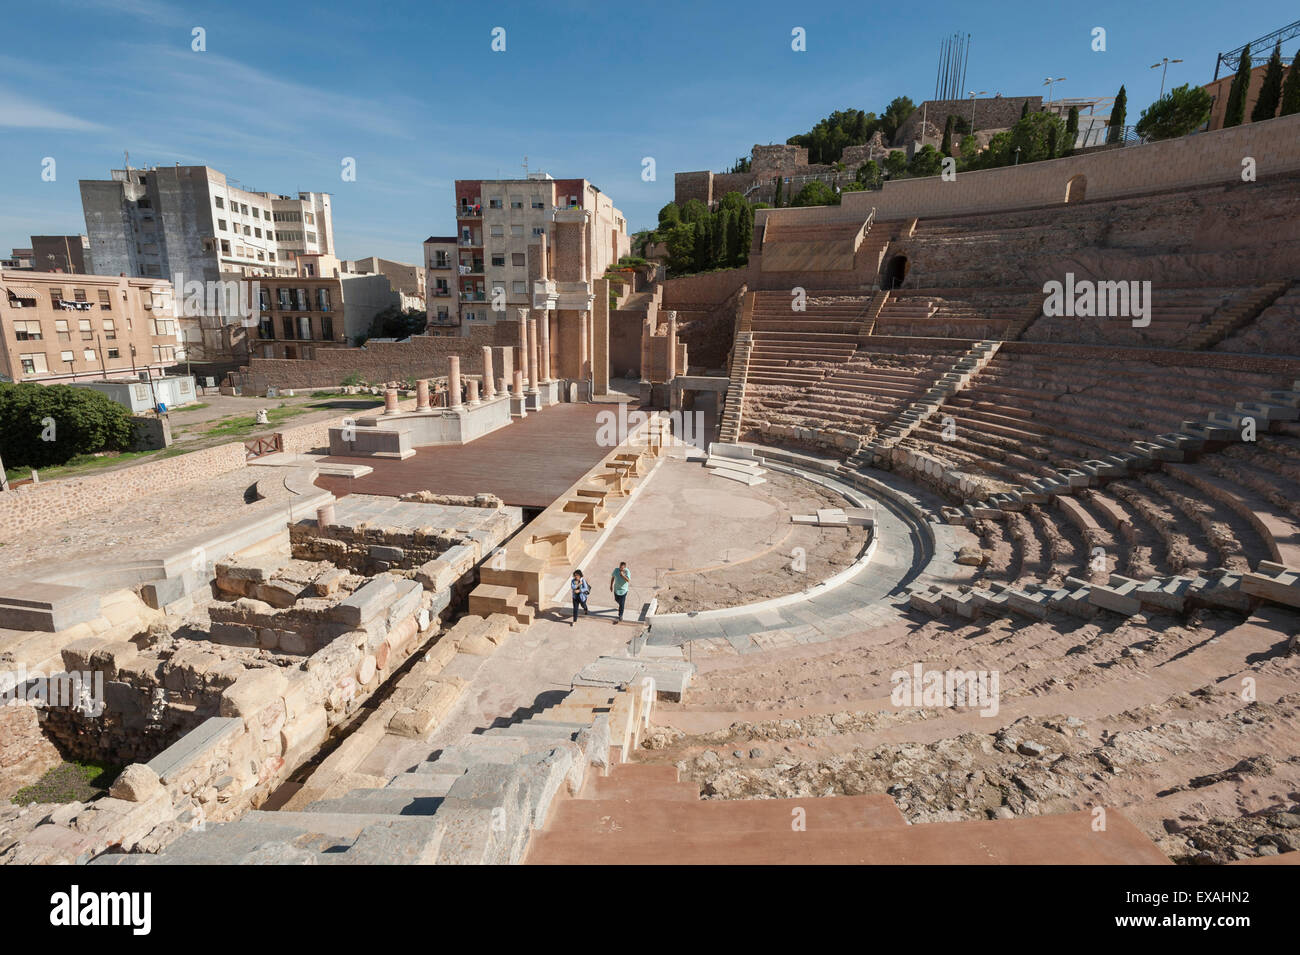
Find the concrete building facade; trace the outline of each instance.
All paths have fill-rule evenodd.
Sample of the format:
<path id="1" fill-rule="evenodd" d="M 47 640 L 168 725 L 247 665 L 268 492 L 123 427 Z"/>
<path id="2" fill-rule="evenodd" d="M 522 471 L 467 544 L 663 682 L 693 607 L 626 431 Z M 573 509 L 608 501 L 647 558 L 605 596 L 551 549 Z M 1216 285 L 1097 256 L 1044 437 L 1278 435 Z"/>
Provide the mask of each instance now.
<path id="1" fill-rule="evenodd" d="M 14 381 L 62 382 L 84 378 L 134 378 L 147 369 L 153 376 L 176 364 L 182 353 L 171 283 L 140 278 L 19 271 L 0 271 L 0 373 Z"/>
<path id="2" fill-rule="evenodd" d="M 428 322 L 427 334 L 444 335 L 457 333 L 460 326 L 458 255 L 457 250 L 458 237 L 453 236 L 431 236 L 423 242 L 425 273 L 426 307 Z"/>
<path id="3" fill-rule="evenodd" d="M 87 274 L 91 271 L 89 260 L 89 244 L 87 235 L 60 235 L 58 236 L 31 236 L 33 268 L 46 272 L 59 272 L 71 274 Z"/>

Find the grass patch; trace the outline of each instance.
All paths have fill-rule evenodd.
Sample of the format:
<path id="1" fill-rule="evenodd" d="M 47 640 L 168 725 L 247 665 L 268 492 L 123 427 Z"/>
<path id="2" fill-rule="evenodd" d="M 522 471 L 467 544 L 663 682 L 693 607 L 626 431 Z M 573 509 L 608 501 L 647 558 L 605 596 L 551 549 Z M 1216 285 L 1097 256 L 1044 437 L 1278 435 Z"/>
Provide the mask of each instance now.
<path id="1" fill-rule="evenodd" d="M 119 767 L 95 761 L 81 762 L 65 762 L 47 771 L 36 783 L 18 790 L 11 798 L 12 803 L 22 805 L 37 803 L 67 803 L 77 801 L 87 801 L 107 792 L 109 786 L 119 773 Z"/>
<path id="2" fill-rule="evenodd" d="M 42 480 L 74 475 L 154 456 L 168 456 L 166 451 L 151 450 L 131 452 L 112 452 L 77 455 L 64 464 L 38 470 L 38 475 Z M 27 467 L 6 468 L 6 475 L 10 481 L 29 479 L 31 469 Z"/>
<path id="3" fill-rule="evenodd" d="M 289 406 L 283 405 L 267 410 L 268 425 L 257 425 L 256 416 L 246 416 L 238 415 L 225 417 L 211 427 L 200 432 L 206 436 L 236 438 L 242 438 L 261 430 L 271 428 L 289 418 L 309 413 L 313 410 L 310 405 Z"/>

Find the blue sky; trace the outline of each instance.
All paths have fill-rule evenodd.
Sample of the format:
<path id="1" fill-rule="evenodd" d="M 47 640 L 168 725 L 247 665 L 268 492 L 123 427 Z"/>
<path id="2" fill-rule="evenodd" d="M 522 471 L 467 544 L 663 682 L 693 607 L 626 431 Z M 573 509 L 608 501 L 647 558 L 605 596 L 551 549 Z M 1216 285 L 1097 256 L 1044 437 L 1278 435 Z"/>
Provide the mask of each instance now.
<path id="1" fill-rule="evenodd" d="M 452 181 L 522 175 L 524 161 L 557 177 L 586 177 L 614 198 L 634 229 L 654 224 L 657 209 L 672 198 L 673 171 L 725 168 L 754 143 L 782 142 L 837 108 L 881 110 L 893 96 L 932 97 L 940 39 L 956 30 L 973 34 L 967 88 L 1011 95 L 1040 94 L 1044 76 L 1065 76 L 1056 96 L 1112 96 L 1122 82 L 1129 91 L 1129 123 L 1158 95 L 1161 71 L 1148 68 L 1164 56 L 1186 60 L 1170 68 L 1169 85 L 1212 80 L 1216 55 L 1293 21 L 1296 7 L 1280 0 L 1150 0 L 1072 4 L 1058 2 L 835 4 L 668 2 L 607 4 L 549 0 L 545 4 L 417 3 L 182 3 L 169 0 L 50 0 L 8 5 L 4 35 L 27 39 L 0 49 L 0 251 L 28 244 L 28 235 L 84 232 L 77 179 L 106 177 L 129 150 L 133 164 L 207 164 L 259 192 L 327 191 L 333 193 L 336 241 L 341 258 L 373 255 L 418 263 L 426 235 L 454 233 Z M 342 158 L 356 158 L 357 181 L 340 180 Z M 807 52 L 791 51 L 791 29 L 806 29 Z M 1093 52 L 1091 30 L 1106 28 L 1107 52 Z M 191 50 L 193 27 L 206 30 L 206 52 Z M 656 160 L 656 182 L 640 178 L 645 155 Z M 43 158 L 56 159 L 56 180 L 41 181 Z M 492 31 L 506 29 L 506 51 L 491 51 Z"/>

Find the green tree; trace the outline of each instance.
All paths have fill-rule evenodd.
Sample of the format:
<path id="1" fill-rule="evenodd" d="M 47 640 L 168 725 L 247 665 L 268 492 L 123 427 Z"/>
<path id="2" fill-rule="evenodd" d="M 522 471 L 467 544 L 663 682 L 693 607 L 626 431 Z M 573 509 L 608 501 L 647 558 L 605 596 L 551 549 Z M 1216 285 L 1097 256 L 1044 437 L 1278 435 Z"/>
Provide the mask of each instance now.
<path id="1" fill-rule="evenodd" d="M 773 207 L 778 208 L 782 207 L 782 197 L 783 179 L 779 174 L 776 178 L 775 193 L 773 201 Z"/>
<path id="2" fill-rule="evenodd" d="M 896 150 L 890 152 L 884 161 L 884 165 L 887 172 L 892 176 L 896 177 L 901 175 L 907 170 L 907 161 L 905 153 L 901 151 Z"/>
<path id="3" fill-rule="evenodd" d="M 873 189 L 877 187 L 880 181 L 881 171 L 879 165 L 873 160 L 869 160 L 863 164 L 858 169 L 855 177 L 857 182 L 869 189 Z"/>
<path id="4" fill-rule="evenodd" d="M 713 260 L 712 256 L 713 242 L 712 216 L 706 216 L 705 218 L 693 224 L 695 242 L 692 257 L 692 269 L 696 272 L 706 271 L 713 267 Z"/>
<path id="5" fill-rule="evenodd" d="M 928 144 L 915 153 L 907 168 L 909 173 L 914 176 L 921 177 L 938 175 L 942 167 L 943 154 Z"/>
<path id="6" fill-rule="evenodd" d="M 1280 101 L 1283 82 L 1283 68 L 1281 60 L 1280 41 L 1278 41 L 1266 65 L 1264 76 L 1256 103 L 1251 114 L 1252 123 L 1273 118 L 1277 112 Z"/>
<path id="7" fill-rule="evenodd" d="M 1065 130 L 1065 136 L 1063 144 L 1063 151 L 1066 153 L 1072 152 L 1078 139 L 1079 117 L 1079 110 L 1077 106 L 1071 106 L 1068 113 Z"/>
<path id="8" fill-rule="evenodd" d="M 939 151 L 945 156 L 950 155 L 952 147 L 952 138 L 954 127 L 954 116 L 949 114 L 946 120 L 942 139 Z"/>
<path id="9" fill-rule="evenodd" d="M 916 105 L 906 95 L 895 98 L 890 102 L 881 118 L 881 131 L 886 141 L 892 141 L 903 123 L 910 115 L 916 111 Z"/>
<path id="10" fill-rule="evenodd" d="M 688 224 L 696 224 L 709 218 L 710 213 L 707 205 L 700 200 L 692 198 L 682 205 L 680 209 L 681 222 Z"/>
<path id="11" fill-rule="evenodd" d="M 667 259 L 666 265 L 670 273 L 677 275 L 693 272 L 695 243 L 695 226 L 688 224 L 680 224 L 669 229 L 664 236 Z"/>
<path id="12" fill-rule="evenodd" d="M 371 335 L 375 337 L 403 339 L 425 332 L 427 325 L 427 313 L 418 309 L 403 310 L 397 306 L 391 306 L 373 315 L 371 326 Z"/>
<path id="13" fill-rule="evenodd" d="M 789 137 L 786 143 L 806 147 L 809 151 L 809 162 L 816 164 L 830 164 L 839 160 L 846 145 L 864 145 L 881 125 L 875 114 L 854 109 L 836 111 L 818 122 L 810 132 Z"/>
<path id="14" fill-rule="evenodd" d="M 1107 142 L 1112 143 L 1121 141 L 1127 117 L 1127 96 L 1125 87 L 1121 85 L 1113 104 L 1112 110 L 1109 118 L 1107 136 Z"/>
<path id="15" fill-rule="evenodd" d="M 1060 117 L 1052 113 L 1042 112 L 1028 113 L 1010 129 L 1009 151 L 1008 161 L 1022 163 L 1039 161 L 1054 158 L 1054 143 L 1059 144 L 1063 136 L 1064 125 Z M 1016 148 L 1020 150 L 1018 160 L 1015 155 Z"/>
<path id="16" fill-rule="evenodd" d="M 1282 89 L 1280 115 L 1284 116 L 1300 112 L 1300 50 L 1298 50 L 1287 73 Z"/>
<path id="17" fill-rule="evenodd" d="M 95 390 L 61 385 L 19 384 L 0 384 L 0 445 L 4 450 L 4 464 L 6 468 L 23 467 L 41 468 L 62 464 L 79 455 L 125 450 L 130 445 L 132 430 L 128 409 Z"/>
<path id="18" fill-rule="evenodd" d="M 795 197 L 790 206 L 799 207 L 832 205 L 837 203 L 837 196 L 829 186 L 822 182 L 814 180 L 806 184 Z"/>
<path id="19" fill-rule="evenodd" d="M 681 223 L 681 210 L 675 202 L 669 202 L 659 210 L 658 217 L 658 228 L 662 230 L 671 228 Z"/>
<path id="20" fill-rule="evenodd" d="M 959 145 L 959 153 L 962 163 L 968 168 L 974 163 L 979 155 L 979 149 L 978 138 L 972 133 L 965 133 L 962 138 Z"/>
<path id="21" fill-rule="evenodd" d="M 1028 98 L 1023 102 L 1020 116 L 1021 120 L 1028 116 L 1029 112 L 1028 107 Z"/>
<path id="22" fill-rule="evenodd" d="M 1204 124 L 1209 117 L 1213 98 L 1202 88 L 1185 84 L 1171 90 L 1144 111 L 1135 127 L 1137 133 L 1145 139 L 1159 140 L 1175 138 L 1186 135 Z"/>
<path id="23" fill-rule="evenodd" d="M 1242 52 L 1238 69 L 1231 85 L 1225 109 L 1223 128 L 1238 126 L 1245 120 L 1245 106 L 1251 74 L 1251 64 L 1249 47 Z"/>

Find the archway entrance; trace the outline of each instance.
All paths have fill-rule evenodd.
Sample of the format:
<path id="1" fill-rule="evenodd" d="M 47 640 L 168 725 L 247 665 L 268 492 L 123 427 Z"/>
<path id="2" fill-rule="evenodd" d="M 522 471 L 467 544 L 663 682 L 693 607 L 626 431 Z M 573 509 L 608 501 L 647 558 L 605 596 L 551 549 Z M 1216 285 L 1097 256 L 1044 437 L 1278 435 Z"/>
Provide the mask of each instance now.
<path id="1" fill-rule="evenodd" d="M 894 290 L 902 287 L 908 270 L 908 258 L 903 255 L 895 255 L 886 264 L 882 287 L 886 290 Z"/>
<path id="2" fill-rule="evenodd" d="M 1068 180 L 1067 185 L 1065 199 L 1066 203 L 1078 202 L 1083 200 L 1085 196 L 1087 181 L 1085 175 L 1077 175 Z"/>

